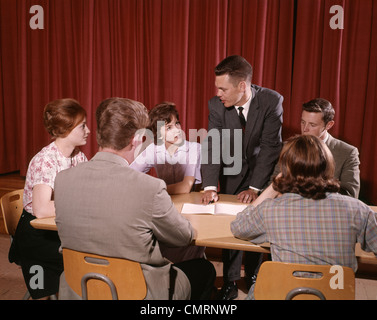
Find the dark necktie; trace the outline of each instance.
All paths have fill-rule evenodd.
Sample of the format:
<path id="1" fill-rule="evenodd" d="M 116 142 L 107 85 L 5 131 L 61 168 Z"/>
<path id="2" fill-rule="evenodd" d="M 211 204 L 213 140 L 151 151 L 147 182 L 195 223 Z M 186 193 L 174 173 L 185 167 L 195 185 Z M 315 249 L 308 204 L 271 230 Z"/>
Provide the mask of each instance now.
<path id="1" fill-rule="evenodd" d="M 245 129 L 246 121 L 246 120 L 242 112 L 244 108 L 242 107 L 240 107 L 238 108 L 239 112 L 239 119 L 243 130 Z"/>

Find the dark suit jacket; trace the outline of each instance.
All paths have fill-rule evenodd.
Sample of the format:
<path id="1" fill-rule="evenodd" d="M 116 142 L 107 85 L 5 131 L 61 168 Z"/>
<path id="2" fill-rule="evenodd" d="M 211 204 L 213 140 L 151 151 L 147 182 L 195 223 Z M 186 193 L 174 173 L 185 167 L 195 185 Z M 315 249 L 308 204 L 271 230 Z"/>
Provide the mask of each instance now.
<path id="1" fill-rule="evenodd" d="M 283 110 L 282 106 L 283 98 L 280 94 L 272 90 L 254 85 L 251 86 L 253 96 L 248 113 L 245 131 L 243 135 L 237 111 L 234 107 L 226 108 L 217 96 L 212 98 L 209 102 L 209 115 L 208 136 L 202 147 L 202 169 L 203 187 L 210 186 L 217 186 L 220 181 L 220 193 L 231 194 L 237 194 L 250 186 L 260 189 L 264 188 L 268 182 L 280 153 L 282 145 L 281 131 Z M 229 170 L 236 164 L 240 170 Z M 220 137 L 220 144 L 216 138 L 217 133 Z M 233 163 L 229 163 L 233 156 Z M 219 156 L 216 158 L 217 151 Z"/>

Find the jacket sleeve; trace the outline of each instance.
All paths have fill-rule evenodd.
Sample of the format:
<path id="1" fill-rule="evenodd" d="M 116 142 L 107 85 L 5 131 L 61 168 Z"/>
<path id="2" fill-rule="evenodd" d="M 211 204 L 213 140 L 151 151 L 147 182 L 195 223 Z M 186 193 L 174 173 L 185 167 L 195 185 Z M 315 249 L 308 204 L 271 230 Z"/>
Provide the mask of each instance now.
<path id="1" fill-rule="evenodd" d="M 190 222 L 177 211 L 167 192 L 165 183 L 161 180 L 161 184 L 159 190 L 155 194 L 152 203 L 152 226 L 153 224 L 152 230 L 155 237 L 161 242 L 171 246 L 185 246 L 190 244 L 194 237 L 194 230 L 192 227 Z"/>
<path id="2" fill-rule="evenodd" d="M 341 193 L 347 195 L 354 197 L 354 198 L 358 198 L 360 189 L 360 174 L 359 163 L 360 165 L 358 149 L 357 148 L 353 148 L 348 156 L 347 156 L 342 168 L 341 174 L 339 178 L 340 182 L 341 189 Z"/>
<path id="3" fill-rule="evenodd" d="M 221 167 L 221 151 L 219 147 L 221 144 L 221 130 L 223 126 L 221 116 L 218 111 L 214 102 L 214 99 L 211 99 L 208 104 L 209 111 L 208 122 L 208 134 L 206 138 L 202 144 L 202 162 L 201 166 L 202 176 L 202 184 L 203 188 L 209 186 L 217 186 L 218 184 Z"/>

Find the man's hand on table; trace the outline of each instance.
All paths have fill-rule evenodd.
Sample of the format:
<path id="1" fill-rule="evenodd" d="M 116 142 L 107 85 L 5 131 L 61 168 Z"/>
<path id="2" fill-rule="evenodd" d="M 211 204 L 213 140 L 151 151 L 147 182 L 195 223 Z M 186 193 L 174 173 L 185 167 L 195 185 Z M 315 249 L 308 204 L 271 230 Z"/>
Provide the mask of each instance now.
<path id="1" fill-rule="evenodd" d="M 219 199 L 217 192 L 212 190 L 205 190 L 202 196 L 201 203 L 204 204 L 209 204 L 215 202 L 217 202 Z"/>

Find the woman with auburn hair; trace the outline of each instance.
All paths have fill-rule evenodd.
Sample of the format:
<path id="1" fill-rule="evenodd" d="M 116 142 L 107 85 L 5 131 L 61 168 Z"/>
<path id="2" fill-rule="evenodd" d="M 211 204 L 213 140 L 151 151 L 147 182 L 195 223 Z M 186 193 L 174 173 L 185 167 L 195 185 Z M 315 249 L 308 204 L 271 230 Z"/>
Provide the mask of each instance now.
<path id="1" fill-rule="evenodd" d="M 25 281 L 32 298 L 37 299 L 58 293 L 60 275 L 63 270 L 63 263 L 62 256 L 59 252 L 60 242 L 57 232 L 35 229 L 29 224 L 33 219 L 51 216 L 55 216 L 54 195 L 54 183 L 57 173 L 75 166 L 87 160 L 86 156 L 80 151 L 78 147 L 86 144 L 87 138 L 90 131 L 86 124 L 86 110 L 74 99 L 60 99 L 50 102 L 45 106 L 43 114 L 44 125 L 47 131 L 51 136 L 53 141 L 36 154 L 29 163 L 25 183 L 23 199 L 24 207 L 9 254 L 9 261 L 21 265 Z M 30 286 L 30 279 L 34 274 L 29 272 L 32 265 L 40 265 L 43 269 L 43 288 Z"/>
<path id="2" fill-rule="evenodd" d="M 274 178 L 273 183 L 274 189 L 281 194 L 284 193 L 296 193 L 305 198 L 318 199 L 322 199 L 326 197 L 326 192 L 338 192 L 340 187 L 339 183 L 334 177 L 335 166 L 333 156 L 327 147 L 320 141 L 312 136 L 307 138 L 297 139 L 291 139 L 290 142 L 284 145 L 280 156 L 279 165 L 281 170 L 281 174 Z"/>
<path id="3" fill-rule="evenodd" d="M 360 243 L 363 250 L 377 253 L 377 214 L 368 206 L 357 199 L 339 194 L 339 182 L 334 179 L 334 161 L 331 153 L 328 148 L 319 138 L 309 135 L 302 135 L 289 139 L 284 146 L 279 159 L 280 174 L 274 178 L 273 183 L 248 207 L 237 215 L 236 219 L 231 224 L 231 230 L 235 237 L 251 241 L 257 244 L 269 242 L 272 260 L 291 263 L 312 264 L 325 264 L 338 265 L 350 267 L 356 272 L 357 268 L 357 262 L 354 249 L 356 242 Z M 248 297 L 252 299 L 254 286 L 252 286 Z"/>

